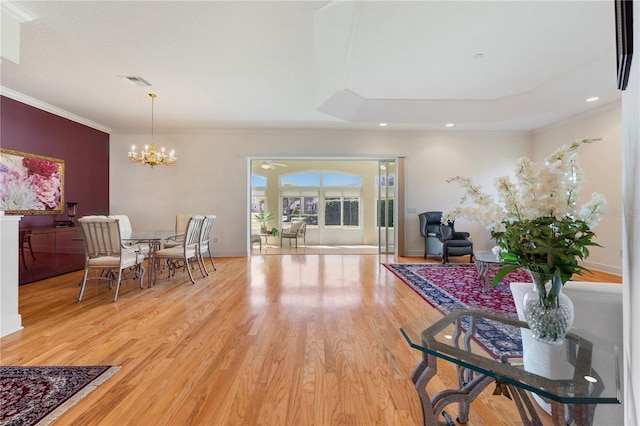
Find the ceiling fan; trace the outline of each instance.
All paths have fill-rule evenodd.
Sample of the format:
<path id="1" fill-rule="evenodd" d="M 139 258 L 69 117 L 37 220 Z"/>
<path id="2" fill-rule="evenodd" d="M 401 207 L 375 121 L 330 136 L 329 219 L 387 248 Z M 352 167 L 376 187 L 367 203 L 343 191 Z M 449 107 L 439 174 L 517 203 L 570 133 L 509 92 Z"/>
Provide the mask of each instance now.
<path id="1" fill-rule="evenodd" d="M 288 165 L 280 163 L 273 162 L 270 160 L 264 160 L 260 162 L 260 167 L 266 170 L 269 169 L 275 169 L 278 167 L 288 167 Z"/>

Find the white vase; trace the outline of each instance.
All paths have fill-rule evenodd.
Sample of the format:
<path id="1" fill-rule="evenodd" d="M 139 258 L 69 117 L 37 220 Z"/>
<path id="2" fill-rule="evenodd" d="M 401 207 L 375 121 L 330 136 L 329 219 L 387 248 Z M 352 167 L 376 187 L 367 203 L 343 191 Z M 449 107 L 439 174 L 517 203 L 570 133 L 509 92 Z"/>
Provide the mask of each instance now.
<path id="1" fill-rule="evenodd" d="M 523 309 L 525 320 L 529 326 L 534 339 L 544 343 L 558 345 L 563 343 L 565 336 L 573 324 L 574 312 L 573 302 L 562 292 L 562 282 L 559 276 L 551 274 L 546 274 L 529 271 L 533 281 L 533 289 L 525 294 L 523 301 Z"/>

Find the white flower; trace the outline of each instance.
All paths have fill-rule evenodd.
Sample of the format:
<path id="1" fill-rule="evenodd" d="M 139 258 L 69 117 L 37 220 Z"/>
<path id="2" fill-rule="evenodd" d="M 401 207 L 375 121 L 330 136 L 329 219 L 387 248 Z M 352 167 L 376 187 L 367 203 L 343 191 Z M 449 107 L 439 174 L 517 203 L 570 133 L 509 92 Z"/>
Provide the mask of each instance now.
<path id="1" fill-rule="evenodd" d="M 597 225 L 604 214 L 606 210 L 607 203 L 603 195 L 598 193 L 592 193 L 591 200 L 583 205 L 578 216 L 578 218 L 582 220 L 591 228 Z"/>
<path id="2" fill-rule="evenodd" d="M 539 217 L 552 216 L 559 220 L 567 217 L 584 221 L 591 227 L 595 226 L 605 212 L 606 202 L 601 194 L 593 194 L 591 200 L 579 208 L 579 193 L 585 176 L 579 164 L 577 149 L 583 144 L 594 142 L 599 139 L 582 139 L 564 145 L 545 158 L 544 164 L 539 165 L 524 157 L 517 160 L 514 183 L 508 176 L 497 178 L 496 183 L 498 203 L 491 195 L 484 192 L 468 178 L 458 176 L 450 178 L 447 182 L 457 182 L 465 191 L 460 202 L 460 206 L 443 214 L 443 223 L 462 217 L 480 224 L 493 231 L 500 232 L 504 230 L 504 221 L 511 223 L 524 220 L 532 220 Z M 466 205 L 467 201 L 476 205 L 474 207 Z"/>

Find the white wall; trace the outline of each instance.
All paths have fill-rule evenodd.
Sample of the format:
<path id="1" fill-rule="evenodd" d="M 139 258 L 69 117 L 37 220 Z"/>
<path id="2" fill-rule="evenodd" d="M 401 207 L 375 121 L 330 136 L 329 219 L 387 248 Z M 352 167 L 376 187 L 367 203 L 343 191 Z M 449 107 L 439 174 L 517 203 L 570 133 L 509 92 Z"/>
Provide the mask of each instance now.
<path id="1" fill-rule="evenodd" d="M 640 44 L 640 1 L 633 0 L 633 22 L 636 23 L 633 41 L 637 51 L 633 56 L 629 81 L 627 88 L 622 95 L 623 185 L 624 226 L 623 243 L 624 250 L 623 265 L 623 307 L 624 329 L 623 357 L 624 403 L 625 425 L 640 425 L 640 344 L 640 309 L 640 241 L 640 179 L 640 56 L 637 52 Z"/>
<path id="2" fill-rule="evenodd" d="M 212 212 L 218 216 L 212 235 L 219 241 L 213 245 L 217 256 L 248 256 L 248 225 L 249 157 L 271 157 L 338 158 L 344 156 L 362 158 L 406 156 L 406 253 L 410 256 L 421 256 L 425 250 L 423 240 L 419 235 L 417 213 L 430 210 L 448 210 L 458 204 L 462 191 L 457 185 L 445 183 L 447 178 L 457 175 L 471 177 L 488 192 L 495 194 L 494 181 L 499 176 L 513 174 L 516 161 L 523 156 L 534 157 L 533 140 L 537 151 L 546 155 L 562 144 L 581 137 L 603 137 L 604 141 L 582 149 L 581 162 L 587 178 L 584 190 L 602 192 L 608 199 L 610 212 L 621 211 L 620 108 L 611 106 L 597 114 L 538 132 L 533 138 L 527 133 L 478 133 L 306 130 L 231 130 L 205 134 L 182 134 L 157 136 L 157 144 L 176 149 L 179 160 L 174 166 L 151 168 L 130 162 L 126 155 L 130 144 L 142 145 L 148 142 L 149 135 L 112 135 L 110 146 L 110 210 L 112 214 L 128 214 L 135 229 L 172 229 L 177 213 Z M 588 260 L 592 268 L 621 274 L 621 215 L 610 214 L 597 227 L 598 240 L 604 249 L 594 248 Z M 493 246 L 489 232 L 482 227 L 464 220 L 458 220 L 455 228 L 471 232 L 475 250 L 486 250 Z"/>
<path id="3" fill-rule="evenodd" d="M 19 240 L 19 223 L 22 216 L 12 215 L 4 215 L 4 211 L 0 211 L 0 320 L 0 338 L 22 329 L 22 319 L 19 313 L 19 257 L 17 248 L 21 243 Z"/>
<path id="4" fill-rule="evenodd" d="M 589 268 L 622 275 L 622 162 L 621 103 L 617 103 L 604 107 L 595 112 L 534 132 L 533 159 L 540 162 L 549 154 L 562 145 L 577 139 L 592 138 L 601 138 L 601 141 L 582 146 L 579 151 L 579 159 L 585 175 L 585 179 L 580 197 L 582 203 L 587 202 L 594 191 L 604 195 L 608 203 L 607 213 L 595 229 L 597 243 L 603 247 L 590 247 L 590 256 L 583 264 Z"/>
<path id="5" fill-rule="evenodd" d="M 110 213 L 129 215 L 134 229 L 173 229 L 177 213 L 210 212 L 218 215 L 212 235 L 219 240 L 214 247 L 217 256 L 248 256 L 248 198 L 249 182 L 248 157 L 273 157 L 337 158 L 342 157 L 372 158 L 406 156 L 406 205 L 408 212 L 415 208 L 415 213 L 405 213 L 407 255 L 423 255 L 424 243 L 419 234 L 417 213 L 429 210 L 446 210 L 457 205 L 462 192 L 455 184 L 446 184 L 445 179 L 454 175 L 473 176 L 476 181 L 492 188 L 496 177 L 512 172 L 516 159 L 531 154 L 531 138 L 525 133 L 440 133 L 377 131 L 264 130 L 231 130 L 205 134 L 156 135 L 156 145 L 175 149 L 180 160 L 173 166 L 151 168 L 130 162 L 126 154 L 132 144 L 141 146 L 149 142 L 149 135 L 112 134 L 110 141 Z M 487 230 L 460 220 L 456 224 L 458 229 L 471 231 L 477 250 L 491 248 Z"/>

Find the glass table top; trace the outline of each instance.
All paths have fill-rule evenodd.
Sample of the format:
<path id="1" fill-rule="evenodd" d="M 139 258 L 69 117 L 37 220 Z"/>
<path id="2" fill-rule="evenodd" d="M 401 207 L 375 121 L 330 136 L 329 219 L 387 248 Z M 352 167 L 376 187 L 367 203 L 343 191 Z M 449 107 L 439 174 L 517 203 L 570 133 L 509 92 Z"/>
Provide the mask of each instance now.
<path id="1" fill-rule="evenodd" d="M 176 233 L 175 230 L 152 230 L 150 231 L 141 231 L 133 232 L 130 236 L 126 237 L 123 236 L 122 240 L 127 241 L 135 240 L 136 241 L 161 240 L 171 239 L 176 237 Z"/>
<path id="2" fill-rule="evenodd" d="M 431 355 L 451 362 L 459 366 L 533 392 L 545 398 L 562 403 L 592 404 L 613 403 L 620 403 L 620 356 L 617 346 L 606 339 L 591 335 L 582 330 L 569 332 L 562 345 L 548 345 L 533 341 L 534 345 L 554 346 L 543 350 L 553 351 L 552 362 L 563 363 L 563 378 L 551 378 L 525 371 L 521 359 L 511 359 L 504 356 L 500 359 L 495 359 L 480 345 L 473 339 L 478 327 L 482 327 L 483 321 L 493 321 L 499 326 L 512 326 L 527 329 L 526 323 L 495 312 L 480 310 L 454 310 L 443 318 L 434 322 L 433 314 L 423 316 L 401 327 L 401 332 L 411 347 L 423 352 L 424 357 Z"/>
<path id="3" fill-rule="evenodd" d="M 474 256 L 476 260 L 476 261 L 488 263 L 494 263 L 499 264 L 503 263 L 502 260 L 491 251 L 476 251 L 478 252 L 474 252 Z"/>

